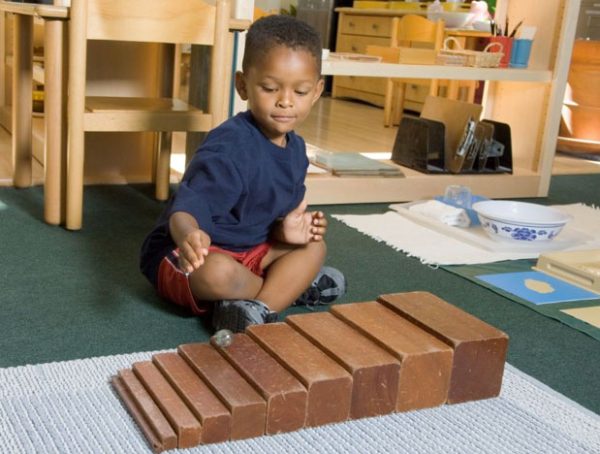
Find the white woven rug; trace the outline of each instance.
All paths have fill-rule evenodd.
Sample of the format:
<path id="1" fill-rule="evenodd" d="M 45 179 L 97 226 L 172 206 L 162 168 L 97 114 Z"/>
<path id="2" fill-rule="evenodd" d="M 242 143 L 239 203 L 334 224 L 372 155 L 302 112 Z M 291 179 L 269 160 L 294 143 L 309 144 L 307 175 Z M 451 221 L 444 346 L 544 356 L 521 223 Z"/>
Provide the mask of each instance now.
<path id="1" fill-rule="evenodd" d="M 363 215 L 332 215 L 338 220 L 368 236 L 410 256 L 418 258 L 423 264 L 438 265 L 457 265 L 490 263 L 499 261 L 537 258 L 540 252 L 527 248 L 523 252 L 514 250 L 510 251 L 500 243 L 495 251 L 461 240 L 459 236 L 448 235 L 442 230 L 436 230 L 420 224 L 394 211 L 389 211 L 383 214 Z M 572 232 L 579 232 L 585 240 L 571 247 L 566 242 L 564 250 L 589 249 L 600 249 L 600 209 L 579 203 L 575 204 L 555 206 L 573 217 L 567 226 Z M 459 228 L 446 228 L 446 231 Z M 490 239 L 490 243 L 496 243 Z"/>
<path id="2" fill-rule="evenodd" d="M 499 398 L 346 422 L 279 435 L 198 447 L 183 452 L 198 453 L 218 452 L 229 453 L 396 453 L 527 453 L 600 453 L 600 417 L 557 393 L 508 364 L 505 371 L 502 393 Z M 39 365 L 0 369 L 0 453 L 151 453 L 140 431 L 124 409 L 108 382 L 109 378 L 121 368 L 130 367 L 133 362 L 150 358 L 152 353 L 139 353 Z"/>

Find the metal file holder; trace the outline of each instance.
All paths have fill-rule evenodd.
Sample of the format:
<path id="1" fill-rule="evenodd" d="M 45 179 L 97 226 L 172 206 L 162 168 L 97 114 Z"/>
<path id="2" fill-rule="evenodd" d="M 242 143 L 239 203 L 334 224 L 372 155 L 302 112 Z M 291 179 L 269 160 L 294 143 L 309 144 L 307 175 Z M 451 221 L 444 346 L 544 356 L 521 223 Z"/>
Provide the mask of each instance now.
<path id="1" fill-rule="evenodd" d="M 448 160 L 449 164 L 445 166 L 445 125 L 441 122 L 423 118 L 404 116 L 401 121 L 396 136 L 391 159 L 397 164 L 426 173 L 455 173 L 466 174 L 512 173 L 512 150 L 510 125 L 490 120 L 483 120 L 475 124 L 473 137 L 475 141 L 464 149 L 464 156 Z M 456 149 L 453 154 L 457 156 Z"/>

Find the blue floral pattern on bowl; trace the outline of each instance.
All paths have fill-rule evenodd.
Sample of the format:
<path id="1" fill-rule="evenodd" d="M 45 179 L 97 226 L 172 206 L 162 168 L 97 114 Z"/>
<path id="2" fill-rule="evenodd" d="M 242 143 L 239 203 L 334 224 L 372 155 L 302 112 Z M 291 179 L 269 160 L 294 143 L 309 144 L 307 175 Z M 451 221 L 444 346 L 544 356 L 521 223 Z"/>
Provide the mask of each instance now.
<path id="1" fill-rule="evenodd" d="M 488 233 L 498 235 L 505 238 L 510 238 L 519 241 L 539 241 L 550 240 L 558 234 L 562 228 L 562 225 L 554 227 L 554 228 L 546 226 L 542 228 L 538 228 L 529 226 L 513 226 L 503 222 L 487 220 L 482 220 L 481 224 Z"/>

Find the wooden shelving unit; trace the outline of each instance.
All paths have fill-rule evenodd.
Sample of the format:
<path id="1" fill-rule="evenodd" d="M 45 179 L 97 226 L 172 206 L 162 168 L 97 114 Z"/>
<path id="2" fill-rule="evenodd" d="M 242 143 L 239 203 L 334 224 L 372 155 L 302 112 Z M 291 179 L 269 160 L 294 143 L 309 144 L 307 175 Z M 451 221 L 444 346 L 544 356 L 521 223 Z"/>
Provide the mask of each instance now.
<path id="1" fill-rule="evenodd" d="M 580 5 L 580 0 L 547 0 L 541 5 L 537 0 L 498 0 L 495 19 L 502 24 L 507 14 L 512 24 L 524 19 L 526 25 L 537 26 L 537 32 L 528 69 L 498 69 L 370 63 L 347 61 L 325 61 L 323 67 L 324 75 L 351 75 L 375 77 L 397 77 L 475 80 L 487 80 L 483 101 L 484 110 L 482 117 L 507 123 L 511 125 L 514 174 L 474 175 L 429 175 L 403 168 L 406 178 L 353 177 L 336 177 L 329 175 L 310 175 L 307 181 L 309 203 L 318 204 L 385 202 L 409 201 L 439 195 L 448 184 L 463 184 L 471 187 L 473 192 L 495 198 L 516 198 L 546 196 L 548 192 L 563 100 Z"/>

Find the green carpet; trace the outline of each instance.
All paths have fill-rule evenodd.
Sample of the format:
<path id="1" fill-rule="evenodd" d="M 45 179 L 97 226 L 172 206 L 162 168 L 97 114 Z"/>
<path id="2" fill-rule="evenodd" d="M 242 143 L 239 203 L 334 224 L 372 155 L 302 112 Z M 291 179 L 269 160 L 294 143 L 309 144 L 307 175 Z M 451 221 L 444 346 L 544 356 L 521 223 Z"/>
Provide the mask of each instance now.
<path id="1" fill-rule="evenodd" d="M 22 190 L 0 188 L 0 248 L 2 259 L 0 270 L 0 367 L 58 361 L 96 356 L 171 348 L 186 342 L 204 341 L 209 337 L 204 322 L 168 305 L 158 298 L 138 270 L 138 251 L 141 242 L 163 206 L 152 198 L 152 188 L 147 185 L 134 186 L 90 186 L 85 189 L 84 229 L 77 233 L 44 224 L 41 220 L 43 209 L 42 191 L 39 187 Z M 508 359 L 511 364 L 593 411 L 600 414 L 600 349 L 596 340 L 565 325 L 541 315 L 498 294 L 441 269 L 430 268 L 330 218 L 328 237 L 328 264 L 342 269 L 348 278 L 349 292 L 342 302 L 371 300 L 384 293 L 427 290 L 462 308 L 508 333 L 511 338 Z M 551 204 L 579 202 L 600 205 L 600 175 L 557 177 L 553 179 L 550 197 L 538 201 Z M 386 211 L 387 204 L 322 206 L 327 214 L 356 214 L 379 213 Z"/>

